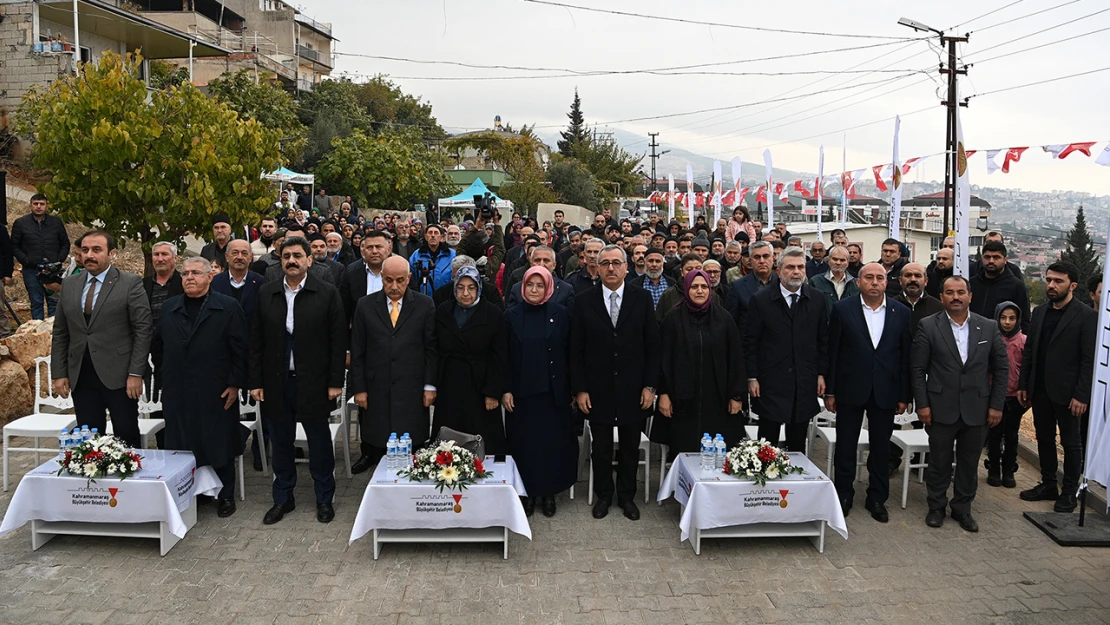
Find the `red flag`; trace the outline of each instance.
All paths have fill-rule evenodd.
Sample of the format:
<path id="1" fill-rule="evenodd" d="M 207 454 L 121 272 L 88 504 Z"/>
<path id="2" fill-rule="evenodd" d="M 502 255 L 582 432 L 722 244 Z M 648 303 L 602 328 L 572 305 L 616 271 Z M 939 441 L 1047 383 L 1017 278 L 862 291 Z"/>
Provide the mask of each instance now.
<path id="1" fill-rule="evenodd" d="M 1055 159 L 1063 159 L 1074 152 L 1079 152 L 1089 157 L 1091 156 L 1091 149 L 1095 144 L 1095 142 L 1083 142 L 1079 143 L 1051 145 L 1042 146 L 1045 152 L 1052 153 Z"/>
<path id="2" fill-rule="evenodd" d="M 745 200 L 746 194 L 750 191 L 750 187 L 744 187 L 739 190 L 739 195 L 738 204 L 743 204 Z"/>
<path id="3" fill-rule="evenodd" d="M 767 200 L 766 186 L 761 186 L 757 188 L 756 196 L 757 202 L 760 202 L 766 204 Z"/>
<path id="4" fill-rule="evenodd" d="M 803 186 L 803 182 L 799 180 L 794 182 L 794 190 L 800 194 L 801 194 L 803 198 L 810 198 L 814 196 Z"/>
<path id="5" fill-rule="evenodd" d="M 697 192 L 695 196 L 696 207 L 704 207 L 705 205 L 706 193 L 702 192 Z"/>
<path id="6" fill-rule="evenodd" d="M 872 170 L 874 174 L 876 186 L 880 192 L 887 192 L 889 189 L 882 177 L 882 170 L 886 165 L 873 166 Z"/>
<path id="7" fill-rule="evenodd" d="M 1001 169 L 1003 173 L 1009 173 L 1010 165 L 1013 162 L 1019 162 L 1022 155 L 1029 147 L 1015 147 L 1007 150 Z"/>
<path id="8" fill-rule="evenodd" d="M 965 150 L 965 156 L 966 158 L 970 158 L 971 156 L 977 152 L 977 150 Z"/>
<path id="9" fill-rule="evenodd" d="M 788 198 L 788 194 L 787 192 L 785 183 L 776 183 L 774 189 L 774 193 L 778 195 L 780 201 L 786 202 Z"/>

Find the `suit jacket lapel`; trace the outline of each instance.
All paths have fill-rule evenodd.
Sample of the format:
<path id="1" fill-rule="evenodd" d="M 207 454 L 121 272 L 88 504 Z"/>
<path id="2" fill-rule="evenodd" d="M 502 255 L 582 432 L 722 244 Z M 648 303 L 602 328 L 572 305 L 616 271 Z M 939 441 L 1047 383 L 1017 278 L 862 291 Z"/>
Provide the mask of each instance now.
<path id="1" fill-rule="evenodd" d="M 92 314 L 89 319 L 87 327 L 91 327 L 95 322 L 115 283 L 119 277 L 119 271 L 114 267 L 109 267 L 97 280 L 104 280 L 99 292 L 96 296 Z"/>
<path id="2" fill-rule="evenodd" d="M 1054 342 L 1064 328 L 1069 323 L 1078 315 L 1078 311 L 1076 308 L 1076 300 L 1074 300 L 1068 306 L 1056 327 L 1050 340 L 1050 344 Z"/>
<path id="3" fill-rule="evenodd" d="M 969 313 L 968 322 L 968 348 L 967 346 L 968 355 L 966 364 L 971 363 L 975 355 L 979 348 L 979 342 L 981 339 L 982 331 L 981 324 L 977 321 L 973 320 Z"/>
<path id="4" fill-rule="evenodd" d="M 887 331 L 893 328 L 894 320 L 894 308 L 892 304 L 896 301 L 888 297 L 885 299 L 886 309 L 884 317 L 884 327 L 879 339 L 879 346 L 881 346 L 888 336 L 894 336 Z"/>
<path id="5" fill-rule="evenodd" d="M 860 305 L 851 305 L 852 311 L 852 317 L 859 326 L 863 334 L 866 338 L 869 345 L 870 343 L 870 331 L 865 317 L 863 311 L 864 304 L 860 298 Z"/>
<path id="6" fill-rule="evenodd" d="M 394 334 L 399 330 L 412 313 L 412 309 L 415 304 L 415 298 L 411 292 L 406 292 L 404 296 L 403 296 L 401 308 L 396 326 L 392 329 Z"/>
<path id="7" fill-rule="evenodd" d="M 936 324 L 943 341 L 947 344 L 951 351 L 957 362 L 963 364 L 958 349 L 947 313 L 936 315 Z M 970 331 L 969 333 L 969 342 L 970 340 Z"/>
<path id="8" fill-rule="evenodd" d="M 624 323 L 630 313 L 628 312 L 631 307 L 629 301 L 631 298 L 631 289 L 626 287 L 620 301 L 620 308 L 618 312 L 618 316 L 617 323 L 615 327 L 618 328 Z"/>

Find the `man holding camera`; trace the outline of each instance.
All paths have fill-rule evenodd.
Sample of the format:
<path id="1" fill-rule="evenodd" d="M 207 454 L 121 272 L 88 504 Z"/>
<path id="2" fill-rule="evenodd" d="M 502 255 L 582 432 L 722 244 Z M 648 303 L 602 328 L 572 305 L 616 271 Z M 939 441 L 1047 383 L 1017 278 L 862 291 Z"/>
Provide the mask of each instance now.
<path id="1" fill-rule="evenodd" d="M 63 222 L 56 216 L 49 214 L 47 197 L 36 193 L 31 199 L 30 213 L 14 221 L 11 234 L 13 253 L 22 266 L 23 280 L 30 299 L 32 319 L 44 320 L 43 304 L 46 303 L 48 316 L 54 316 L 58 299 L 52 294 L 48 297 L 44 284 L 61 282 L 61 265 L 66 259 L 70 246 L 70 242 Z"/>
<path id="2" fill-rule="evenodd" d="M 474 213 L 474 227 L 469 229 L 460 242 L 458 249 L 458 253 L 474 258 L 478 263 L 479 268 L 487 279 L 493 281 L 497 275 L 506 253 L 503 227 L 499 224 L 500 214 L 497 208 L 483 199 L 480 206 L 476 205 L 476 209 Z M 487 232 L 486 228 L 488 224 L 492 224 L 492 233 Z M 484 265 L 481 259 L 485 259 Z"/>

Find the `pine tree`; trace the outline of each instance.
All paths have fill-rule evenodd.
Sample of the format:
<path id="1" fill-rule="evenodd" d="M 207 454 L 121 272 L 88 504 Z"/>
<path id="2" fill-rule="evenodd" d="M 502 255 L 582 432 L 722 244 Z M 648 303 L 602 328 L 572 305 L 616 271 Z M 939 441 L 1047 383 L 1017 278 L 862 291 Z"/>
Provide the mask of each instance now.
<path id="1" fill-rule="evenodd" d="M 576 88 L 574 98 L 570 111 L 567 116 L 570 121 L 566 131 L 560 133 L 561 139 L 557 143 L 559 153 L 565 156 L 574 156 L 576 148 L 579 144 L 587 139 L 587 128 L 584 121 L 584 116 L 581 109 L 581 102 Z"/>
<path id="2" fill-rule="evenodd" d="M 1061 253 L 1060 260 L 1071 263 L 1078 269 L 1079 279 L 1079 284 L 1073 295 L 1087 306 L 1091 303 L 1087 288 L 1089 277 L 1099 272 L 1098 260 L 1090 234 L 1088 230 L 1083 207 L 1079 206 L 1074 227 L 1067 235 L 1065 251 Z"/>

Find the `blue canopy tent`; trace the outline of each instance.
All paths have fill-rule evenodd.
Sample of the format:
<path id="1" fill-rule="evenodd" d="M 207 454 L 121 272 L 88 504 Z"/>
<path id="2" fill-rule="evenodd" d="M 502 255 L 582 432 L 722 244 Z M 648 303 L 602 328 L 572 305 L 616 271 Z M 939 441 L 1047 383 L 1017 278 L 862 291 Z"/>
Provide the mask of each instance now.
<path id="1" fill-rule="evenodd" d="M 458 194 L 447 198 L 438 199 L 438 206 L 442 208 L 475 208 L 473 197 L 477 195 L 481 196 L 490 193 L 492 199 L 496 201 L 496 205 L 499 209 L 504 208 L 512 209 L 514 204 L 510 201 L 504 200 L 492 193 L 480 178 L 476 178 L 474 182 L 465 190 Z"/>

